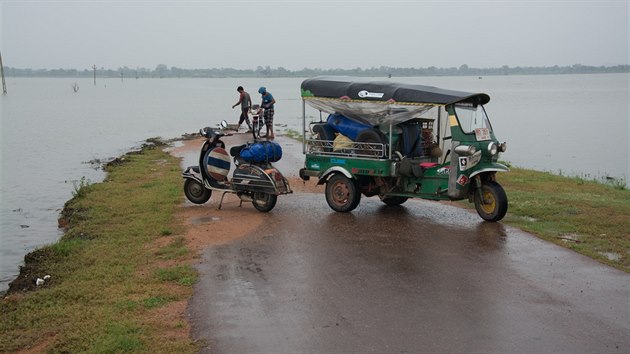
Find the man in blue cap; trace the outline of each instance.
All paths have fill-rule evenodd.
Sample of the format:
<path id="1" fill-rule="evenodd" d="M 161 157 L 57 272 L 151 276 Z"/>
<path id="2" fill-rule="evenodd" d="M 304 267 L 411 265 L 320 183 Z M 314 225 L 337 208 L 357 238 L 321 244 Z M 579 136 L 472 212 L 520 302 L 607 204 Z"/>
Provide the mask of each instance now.
<path id="1" fill-rule="evenodd" d="M 262 100 L 261 107 L 264 108 L 263 117 L 267 131 L 265 137 L 270 139 L 274 139 L 273 125 L 274 105 L 276 102 L 271 93 L 267 91 L 265 87 L 260 87 L 258 91 L 262 95 Z"/>

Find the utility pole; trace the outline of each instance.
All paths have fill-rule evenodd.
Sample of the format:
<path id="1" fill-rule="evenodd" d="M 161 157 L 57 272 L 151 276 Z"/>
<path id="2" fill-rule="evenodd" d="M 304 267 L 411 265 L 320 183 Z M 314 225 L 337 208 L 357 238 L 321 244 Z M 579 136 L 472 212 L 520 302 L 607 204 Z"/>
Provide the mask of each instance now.
<path id="1" fill-rule="evenodd" d="M 0 71 L 2 79 L 2 82 L 3 94 L 7 94 L 7 90 L 5 80 L 5 78 L 3 66 L 1 54 L 1 51 L 0 53 Z"/>
<path id="2" fill-rule="evenodd" d="M 94 82 L 94 86 L 96 86 L 96 66 L 94 63 L 93 68 L 93 72 Z"/>

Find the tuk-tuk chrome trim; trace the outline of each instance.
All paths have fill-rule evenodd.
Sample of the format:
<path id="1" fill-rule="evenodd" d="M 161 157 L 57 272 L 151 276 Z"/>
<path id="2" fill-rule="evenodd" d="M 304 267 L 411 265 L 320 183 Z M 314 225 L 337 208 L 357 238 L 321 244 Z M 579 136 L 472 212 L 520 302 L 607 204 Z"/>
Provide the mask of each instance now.
<path id="1" fill-rule="evenodd" d="M 489 172 L 508 172 L 511 170 L 506 166 L 501 164 L 495 163 L 493 163 L 492 166 L 488 167 L 475 171 L 474 172 L 470 174 L 469 178 L 472 178 L 477 175 L 482 173 Z"/>
<path id="2" fill-rule="evenodd" d="M 344 168 L 337 166 L 333 166 L 326 170 L 324 173 L 320 174 L 320 181 L 318 184 L 322 183 L 322 181 L 326 179 L 329 175 L 335 172 L 337 172 L 341 173 L 347 177 L 347 178 L 354 179 L 353 175 Z"/>
<path id="3" fill-rule="evenodd" d="M 492 156 L 496 155 L 499 151 L 499 149 L 498 144 L 494 142 L 490 142 L 487 147 L 487 149 L 488 153 Z"/>

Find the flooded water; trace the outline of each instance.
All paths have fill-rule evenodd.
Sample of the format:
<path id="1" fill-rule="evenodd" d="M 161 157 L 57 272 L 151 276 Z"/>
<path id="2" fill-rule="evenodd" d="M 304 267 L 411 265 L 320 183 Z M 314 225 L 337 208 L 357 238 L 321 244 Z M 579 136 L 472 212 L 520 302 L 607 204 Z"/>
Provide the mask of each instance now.
<path id="1" fill-rule="evenodd" d="M 196 132 L 200 127 L 217 124 L 222 118 L 234 123 L 238 120 L 239 111 L 230 107 L 239 99 L 235 88 L 241 84 L 258 103 L 257 87 L 265 85 L 277 100 L 275 120 L 277 131 L 301 129 L 302 104 L 299 95 L 302 78 L 246 79 L 97 79 L 97 85 L 90 79 L 7 78 L 8 94 L 0 97 L 2 153 L 1 159 L 0 291 L 4 290 L 17 273 L 24 254 L 37 247 L 55 242 L 61 236 L 57 226 L 58 215 L 66 200 L 70 199 L 77 182 L 84 178 L 92 182 L 100 181 L 104 174 L 88 161 L 105 160 L 120 155 L 150 137 L 174 138 L 186 133 Z M 611 177 L 629 179 L 628 121 L 629 117 L 628 74 L 528 76 L 450 77 L 393 78 L 397 81 L 430 85 L 457 90 L 489 93 L 492 99 L 486 107 L 498 138 L 508 142 L 508 150 L 501 158 L 517 166 L 591 178 Z M 73 83 L 79 84 L 78 93 L 73 90 Z"/>

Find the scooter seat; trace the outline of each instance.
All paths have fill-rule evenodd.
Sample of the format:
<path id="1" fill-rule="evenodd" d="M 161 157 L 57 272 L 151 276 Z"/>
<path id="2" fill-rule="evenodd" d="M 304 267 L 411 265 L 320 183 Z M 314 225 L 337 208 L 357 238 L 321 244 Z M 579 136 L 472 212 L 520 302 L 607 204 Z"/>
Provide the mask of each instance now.
<path id="1" fill-rule="evenodd" d="M 241 150 L 247 146 L 247 144 L 242 144 L 244 145 L 236 146 L 230 148 L 230 154 L 232 157 L 236 157 L 240 156 L 240 154 Z"/>

